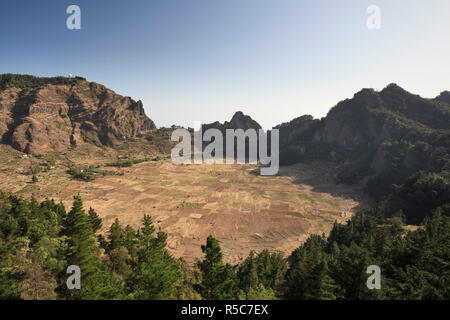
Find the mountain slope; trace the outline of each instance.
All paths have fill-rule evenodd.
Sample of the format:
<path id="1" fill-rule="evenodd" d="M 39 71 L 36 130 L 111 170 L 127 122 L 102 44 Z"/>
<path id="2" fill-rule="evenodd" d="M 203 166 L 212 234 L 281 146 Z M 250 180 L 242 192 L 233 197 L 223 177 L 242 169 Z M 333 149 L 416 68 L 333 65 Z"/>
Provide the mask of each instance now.
<path id="1" fill-rule="evenodd" d="M 290 164 L 307 159 L 329 159 L 337 162 L 336 177 L 339 182 L 351 183 L 360 182 L 364 183 L 371 194 L 378 198 L 385 196 L 389 191 L 390 185 L 403 183 L 407 177 L 421 170 L 447 176 L 450 169 L 450 105 L 447 101 L 449 94 L 445 92 L 435 99 L 426 99 L 408 92 L 393 83 L 379 92 L 372 89 L 364 89 L 355 94 L 353 98 L 342 101 L 330 110 L 326 117 L 319 120 L 306 115 L 276 127 L 280 129 L 280 163 Z"/>
<path id="2" fill-rule="evenodd" d="M 135 101 L 130 98 L 119 95 L 102 85 L 93 82 L 89 82 L 82 78 L 66 78 L 62 77 L 48 78 L 42 78 L 25 75 L 0 74 L 0 133 L 1 141 L 27 153 L 38 154 L 52 150 L 61 151 L 84 142 L 92 143 L 97 145 L 116 146 L 130 138 L 149 130 L 156 128 L 152 120 L 145 115 L 144 109 L 141 101 Z"/>

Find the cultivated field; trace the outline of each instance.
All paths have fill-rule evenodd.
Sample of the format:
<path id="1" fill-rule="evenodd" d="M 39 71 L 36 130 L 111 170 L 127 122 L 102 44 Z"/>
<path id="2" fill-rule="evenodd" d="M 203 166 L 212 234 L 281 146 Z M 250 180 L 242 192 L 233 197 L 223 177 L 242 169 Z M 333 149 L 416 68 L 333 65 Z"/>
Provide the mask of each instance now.
<path id="1" fill-rule="evenodd" d="M 323 162 L 304 163 L 281 168 L 279 175 L 274 177 L 260 176 L 255 165 L 188 165 L 174 166 L 169 159 L 142 162 L 125 168 L 108 167 L 103 165 L 116 159 L 118 155 L 108 149 L 80 149 L 50 156 L 56 159 L 55 163 L 42 172 L 35 173 L 37 180 L 33 184 L 29 170 L 33 166 L 40 166 L 49 156 L 21 158 L 21 153 L 2 145 L 0 176 L 0 190 L 15 192 L 27 198 L 33 196 L 39 200 L 46 197 L 61 201 L 69 208 L 74 194 L 80 193 L 87 209 L 91 205 L 103 219 L 103 233 L 107 231 L 117 216 L 123 226 L 129 224 L 135 228 L 139 227 L 143 214 L 150 214 L 156 226 L 167 232 L 169 249 L 176 257 L 182 257 L 189 263 L 194 262 L 196 257 L 202 257 L 200 245 L 204 244 L 207 236 L 212 233 L 221 242 L 225 261 L 235 263 L 247 256 L 250 250 L 259 251 L 263 249 L 278 250 L 288 255 L 312 233 L 321 234 L 329 231 L 334 221 L 342 222 L 349 218 L 357 208 L 368 204 L 368 199 L 353 186 L 335 185 L 332 181 L 333 165 Z M 71 165 L 95 165 L 108 172 L 104 176 L 100 175 L 94 181 L 82 181 L 75 179 L 66 172 Z M 155 153 L 141 156 L 154 157 Z"/>

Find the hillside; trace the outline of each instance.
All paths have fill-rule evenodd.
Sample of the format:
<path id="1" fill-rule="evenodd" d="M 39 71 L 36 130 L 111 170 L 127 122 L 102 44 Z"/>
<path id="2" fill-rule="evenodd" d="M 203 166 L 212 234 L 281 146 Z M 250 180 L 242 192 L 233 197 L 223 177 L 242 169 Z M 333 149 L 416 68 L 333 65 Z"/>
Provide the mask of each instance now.
<path id="1" fill-rule="evenodd" d="M 450 166 L 450 115 L 449 92 L 444 92 L 436 99 L 425 99 L 404 90 L 395 84 L 391 84 L 379 92 L 372 89 L 364 89 L 355 94 L 353 98 L 340 102 L 328 112 L 327 116 L 319 120 L 307 115 L 277 126 L 280 130 L 280 162 L 285 165 L 308 159 L 331 159 L 337 164 L 336 177 L 338 182 L 351 183 L 361 183 L 366 185 L 368 192 L 379 199 L 388 193 L 390 185 L 403 183 L 407 177 L 421 170 L 442 174 L 448 177 Z"/>
<path id="2" fill-rule="evenodd" d="M 145 115 L 142 103 L 120 95 L 102 85 L 93 82 L 89 82 L 80 77 L 72 78 L 57 77 L 53 78 L 41 78 L 25 75 L 2 74 L 0 78 L 0 138 L 3 143 L 8 144 L 21 151 L 32 154 L 40 154 L 50 151 L 62 151 L 86 142 L 100 146 L 118 146 L 128 139 L 156 128 L 152 120 Z"/>
<path id="3" fill-rule="evenodd" d="M 448 280 L 450 204 L 449 163 L 449 95 L 446 91 L 434 99 L 423 99 L 392 84 L 380 92 L 364 88 L 352 98 L 338 103 L 322 120 L 306 115 L 280 125 L 281 167 L 277 176 L 259 176 L 258 165 L 175 165 L 170 161 L 171 133 L 176 127 L 156 129 L 152 121 L 145 116 L 141 103 L 116 94 L 103 86 L 80 78 L 38 78 L 30 76 L 3 75 L 0 79 L 1 130 L 3 143 L 0 147 L 0 299 L 366 299 L 449 299 Z M 202 129 L 260 129 L 259 123 L 238 111 L 229 122 L 204 125 Z M 83 277 L 83 289 L 74 293 L 66 289 L 66 267 L 78 264 L 82 270 L 96 270 Z M 366 268 L 374 263 L 383 269 L 383 285 L 380 291 L 368 290 Z M 367 192 L 381 201 L 375 206 Z"/>

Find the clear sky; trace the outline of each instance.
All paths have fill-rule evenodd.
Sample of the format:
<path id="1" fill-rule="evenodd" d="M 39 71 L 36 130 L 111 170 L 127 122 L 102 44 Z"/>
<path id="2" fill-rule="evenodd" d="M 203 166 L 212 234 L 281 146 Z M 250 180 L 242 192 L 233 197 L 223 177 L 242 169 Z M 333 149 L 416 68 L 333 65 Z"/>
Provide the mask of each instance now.
<path id="1" fill-rule="evenodd" d="M 0 5 L 0 73 L 20 73 L 47 76 L 75 74 L 105 85 L 120 94 L 142 100 L 147 113 L 158 126 L 183 125 L 192 127 L 194 121 L 208 122 L 229 120 L 235 111 L 242 110 L 267 128 L 305 114 L 321 117 L 340 100 L 352 97 L 355 92 L 368 87 L 378 90 L 393 82 L 412 92 L 427 97 L 434 97 L 444 90 L 450 90 L 450 0 L 310 0 L 131 0 L 127 1 L 97 0 L 1 0 Z M 67 30 L 66 25 L 66 9 L 71 3 L 81 7 L 81 30 Z M 369 16 L 366 11 L 368 5 L 378 5 L 381 10 L 381 30 L 369 30 L 365 24 Z"/>

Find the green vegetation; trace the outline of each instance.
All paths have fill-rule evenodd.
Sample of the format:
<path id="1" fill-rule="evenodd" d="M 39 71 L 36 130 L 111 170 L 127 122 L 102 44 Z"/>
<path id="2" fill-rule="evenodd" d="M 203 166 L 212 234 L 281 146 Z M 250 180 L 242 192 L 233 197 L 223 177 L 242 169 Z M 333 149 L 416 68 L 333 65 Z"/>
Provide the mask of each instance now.
<path id="1" fill-rule="evenodd" d="M 102 170 L 98 168 L 101 166 L 96 166 L 91 165 L 91 166 L 71 166 L 67 172 L 75 179 L 81 180 L 84 181 L 91 181 L 95 180 L 98 176 L 117 175 L 121 175 L 125 174 L 123 172 L 119 172 L 107 170 Z"/>
<path id="2" fill-rule="evenodd" d="M 286 298 L 295 299 L 450 299 L 450 271 L 449 267 L 450 257 L 450 218 L 437 210 L 432 218 L 426 218 L 421 227 L 415 231 L 408 232 L 385 219 L 382 211 L 363 212 L 357 215 L 345 225 L 335 224 L 328 238 L 321 236 L 312 236 L 299 248 L 293 253 L 294 261 L 286 276 Z M 382 271 L 381 290 L 369 290 L 365 284 L 367 277 L 366 270 L 369 265 L 378 265 Z"/>
<path id="3" fill-rule="evenodd" d="M 71 299 L 111 299 L 122 296 L 122 291 L 119 282 L 107 268 L 99 256 L 99 249 L 93 226 L 89 217 L 84 211 L 81 197 L 75 196 L 72 208 L 65 219 L 62 222 L 62 228 L 61 233 L 65 238 L 65 259 L 66 265 L 75 265 L 79 266 L 83 276 L 82 281 L 82 285 L 80 290 L 68 290 L 64 282 L 56 280 L 59 284 L 57 291 L 62 298 Z"/>
<path id="4" fill-rule="evenodd" d="M 224 264 L 222 261 L 222 255 L 219 243 L 213 236 L 208 236 L 206 245 L 202 245 L 202 251 L 205 255 L 205 259 L 197 261 L 197 266 L 201 273 L 201 279 L 200 283 L 196 284 L 194 288 L 204 299 L 213 300 L 218 300 L 233 299 L 237 293 L 237 281 L 234 268 L 229 264 Z"/>
<path id="5" fill-rule="evenodd" d="M 363 177 L 369 177 L 366 187 L 366 191 L 378 200 L 385 200 L 389 195 L 393 184 L 400 185 L 420 170 L 440 176 L 448 181 L 450 174 L 450 133 L 449 129 L 450 115 L 450 105 L 433 99 L 424 99 L 408 93 L 393 83 L 379 93 L 366 91 L 362 91 L 356 95 L 354 99 L 342 102 L 330 111 L 329 115 L 345 119 L 345 124 L 365 137 L 364 143 L 359 146 L 354 146 L 353 150 L 345 152 L 335 148 L 342 160 L 352 161 L 350 166 L 344 166 L 338 174 L 339 181 L 347 183 L 359 182 Z M 382 140 L 379 145 L 374 144 L 373 140 L 377 139 L 378 132 L 368 132 L 370 121 L 381 131 L 388 132 L 388 137 Z"/>
<path id="6" fill-rule="evenodd" d="M 419 228 L 406 228 L 398 217 L 389 217 L 384 208 L 368 210 L 359 213 L 344 225 L 335 223 L 328 237 L 313 235 L 292 254 L 292 262 L 289 266 L 282 254 L 265 250 L 259 253 L 251 252 L 245 260 L 236 265 L 224 263 L 219 241 L 210 235 L 202 247 L 204 258 L 198 260 L 193 270 L 186 267 L 182 259 L 175 259 L 167 251 L 167 233 L 156 231 L 150 216 L 145 215 L 142 220 L 142 227 L 136 231 L 129 226 L 122 227 L 117 218 L 105 236 L 96 234 L 102 227 L 102 221 L 92 207 L 86 214 L 80 197 L 76 195 L 71 209 L 67 214 L 63 205 L 48 199 L 40 203 L 33 199 L 28 201 L 0 191 L 0 299 L 229 299 L 450 299 L 450 221 L 448 204 L 436 209 L 432 217 L 426 217 Z M 66 285 L 67 275 L 66 270 L 69 265 L 79 265 L 82 276 L 81 290 L 68 290 Z M 377 265 L 382 269 L 381 290 L 368 290 L 366 268 L 371 265 Z"/>
<path id="7" fill-rule="evenodd" d="M 183 209 L 196 209 L 200 206 L 199 205 L 198 203 L 194 203 L 183 201 L 182 206 Z"/>
<path id="8" fill-rule="evenodd" d="M 95 175 L 94 168 L 88 167 L 80 167 L 72 166 L 74 167 L 69 168 L 68 173 L 74 178 L 80 180 L 86 181 L 90 181 L 94 180 L 96 176 Z"/>
<path id="9" fill-rule="evenodd" d="M 38 203 L 33 199 L 27 201 L 6 193 L 0 193 L 0 299 L 163 299 L 171 299 L 182 293 L 182 288 L 176 285 L 181 277 L 182 261 L 172 258 L 165 249 L 167 236 L 163 231 L 156 232 L 149 216 L 143 217 L 143 227 L 136 232 L 130 227 L 122 228 L 117 220 L 113 225 L 107 241 L 103 236 L 96 236 L 95 232 L 101 227 L 101 221 L 92 208 L 86 215 L 80 196 L 75 196 L 71 211 L 67 214 L 62 204 L 56 204 L 52 199 Z M 82 276 L 81 290 L 68 290 L 66 284 L 66 270 L 69 265 L 76 265 L 80 267 Z"/>
<path id="10" fill-rule="evenodd" d="M 304 200 L 309 201 L 312 203 L 315 203 L 315 200 L 307 195 L 306 194 L 298 193 L 297 195 L 300 199 Z"/>
<path id="11" fill-rule="evenodd" d="M 239 209 L 241 206 L 241 202 L 234 202 L 230 205 L 234 208 Z"/>
<path id="12" fill-rule="evenodd" d="M 418 224 L 427 216 L 430 216 L 437 208 L 442 207 L 445 213 L 450 211 L 450 185 L 448 177 L 444 177 L 435 173 L 426 173 L 421 171 L 408 178 L 405 183 L 399 186 L 394 185 L 386 203 L 387 209 L 391 216 L 400 213 L 407 223 Z"/>
<path id="13" fill-rule="evenodd" d="M 55 158 L 51 157 L 47 157 L 45 160 L 48 166 L 55 166 L 56 162 Z"/>
<path id="14" fill-rule="evenodd" d="M 329 204 L 331 206 L 335 207 L 336 205 L 335 201 L 331 200 L 333 199 L 323 198 L 319 198 L 321 199 L 316 199 L 316 201 Z"/>
<path id="15" fill-rule="evenodd" d="M 136 256 L 131 262 L 130 267 L 131 271 L 125 279 L 125 291 L 131 298 L 138 299 L 170 299 L 174 297 L 175 293 L 175 284 L 181 277 L 181 261 L 173 258 L 166 250 L 167 240 L 167 234 L 161 231 L 157 232 L 156 237 L 154 227 L 150 216 L 145 215 L 143 219 L 143 227 L 140 229 L 135 238 L 136 245 L 133 247 L 131 241 L 130 248 L 135 252 Z"/>
<path id="16" fill-rule="evenodd" d="M 291 164 L 295 162 L 321 159 L 335 162 L 337 169 L 335 175 L 337 182 L 350 184 L 363 182 L 367 193 L 373 197 L 380 205 L 387 205 L 387 213 L 392 216 L 402 210 L 407 223 L 420 223 L 425 216 L 430 216 L 438 206 L 448 202 L 450 171 L 450 106 L 447 91 L 435 99 L 426 99 L 408 92 L 393 83 L 379 92 L 372 89 L 364 89 L 355 94 L 353 98 L 342 101 L 330 110 L 326 117 L 319 120 L 309 116 L 302 116 L 277 127 L 280 131 L 280 164 Z"/>
<path id="17" fill-rule="evenodd" d="M 41 172 L 42 171 L 42 167 L 39 165 L 31 165 L 29 168 L 28 174 L 33 175 L 35 175 Z"/>
<path id="18" fill-rule="evenodd" d="M 130 167 L 134 165 L 135 164 L 137 164 L 150 161 L 159 161 L 162 159 L 158 156 L 157 156 L 153 158 L 152 159 L 147 157 L 142 159 L 129 159 L 119 160 L 115 162 L 107 163 L 106 166 L 119 167 L 119 168 L 126 167 Z"/>
<path id="19" fill-rule="evenodd" d="M 57 77 L 38 77 L 30 75 L 8 74 L 0 74 L 0 90 L 8 89 L 13 87 L 28 90 L 36 88 L 47 84 L 58 85 L 70 85 L 75 84 L 79 81 L 86 80 L 85 78 L 79 77 L 70 78 L 61 76 Z"/>
<path id="20" fill-rule="evenodd" d="M 279 127 L 281 136 L 280 161 L 284 164 L 313 159 L 331 159 L 340 165 L 336 176 L 339 182 L 356 183 L 367 179 L 366 191 L 377 200 L 377 207 L 359 212 L 345 224 L 334 223 L 329 235 L 312 235 L 286 259 L 281 254 L 267 251 L 252 252 L 241 262 L 235 265 L 224 262 L 219 241 L 210 235 L 201 248 L 204 256 L 189 268 L 183 260 L 172 257 L 167 249 L 167 234 L 155 228 L 150 216 L 144 215 L 141 226 L 137 231 L 128 225 L 123 227 L 118 219 L 106 231 L 103 222 L 92 207 L 85 213 L 81 197 L 76 196 L 68 214 L 62 204 L 49 199 L 38 203 L 35 199 L 25 200 L 9 193 L 0 192 L 0 299 L 302 299 L 309 300 L 326 299 L 335 300 L 384 299 L 412 300 L 423 299 L 450 300 L 450 133 L 449 129 L 450 105 L 443 100 L 425 99 L 410 94 L 391 84 L 381 92 L 363 90 L 354 97 L 338 104 L 328 114 L 326 119 L 317 120 L 305 115 Z M 43 78 L 7 74 L 0 76 L 0 90 L 16 87 L 22 89 L 18 98 L 44 84 L 74 84 L 83 78 Z M 67 171 L 76 179 L 90 181 L 101 175 L 123 174 L 123 172 L 102 170 L 98 166 L 73 166 Z M 82 274 L 82 290 L 67 290 L 67 268 L 70 264 L 80 266 Z M 38 183 L 38 174 L 56 163 L 55 158 L 37 157 L 46 163 L 36 164 L 32 161 L 28 171 L 32 183 Z M 381 290 L 369 290 L 366 285 L 368 277 L 366 270 L 372 264 L 381 268 Z M 148 161 L 161 161 L 161 157 L 132 159 L 130 151 L 126 158 L 105 165 L 121 168 Z M 335 201 L 325 198 L 315 199 L 306 194 L 277 192 L 281 196 L 308 202 L 323 202 L 335 207 Z M 155 135 L 140 136 L 157 145 L 171 134 L 172 128 L 160 128 Z M 187 201 L 189 197 L 179 193 L 183 209 L 199 209 L 200 203 Z M 205 178 L 212 179 L 220 174 L 211 170 Z M 240 202 L 231 202 L 233 208 L 242 207 Z M 238 179 L 245 178 L 245 171 L 240 171 Z M 235 185 L 237 179 L 231 178 L 228 183 Z M 164 180 L 160 184 L 171 184 L 171 180 Z"/>

